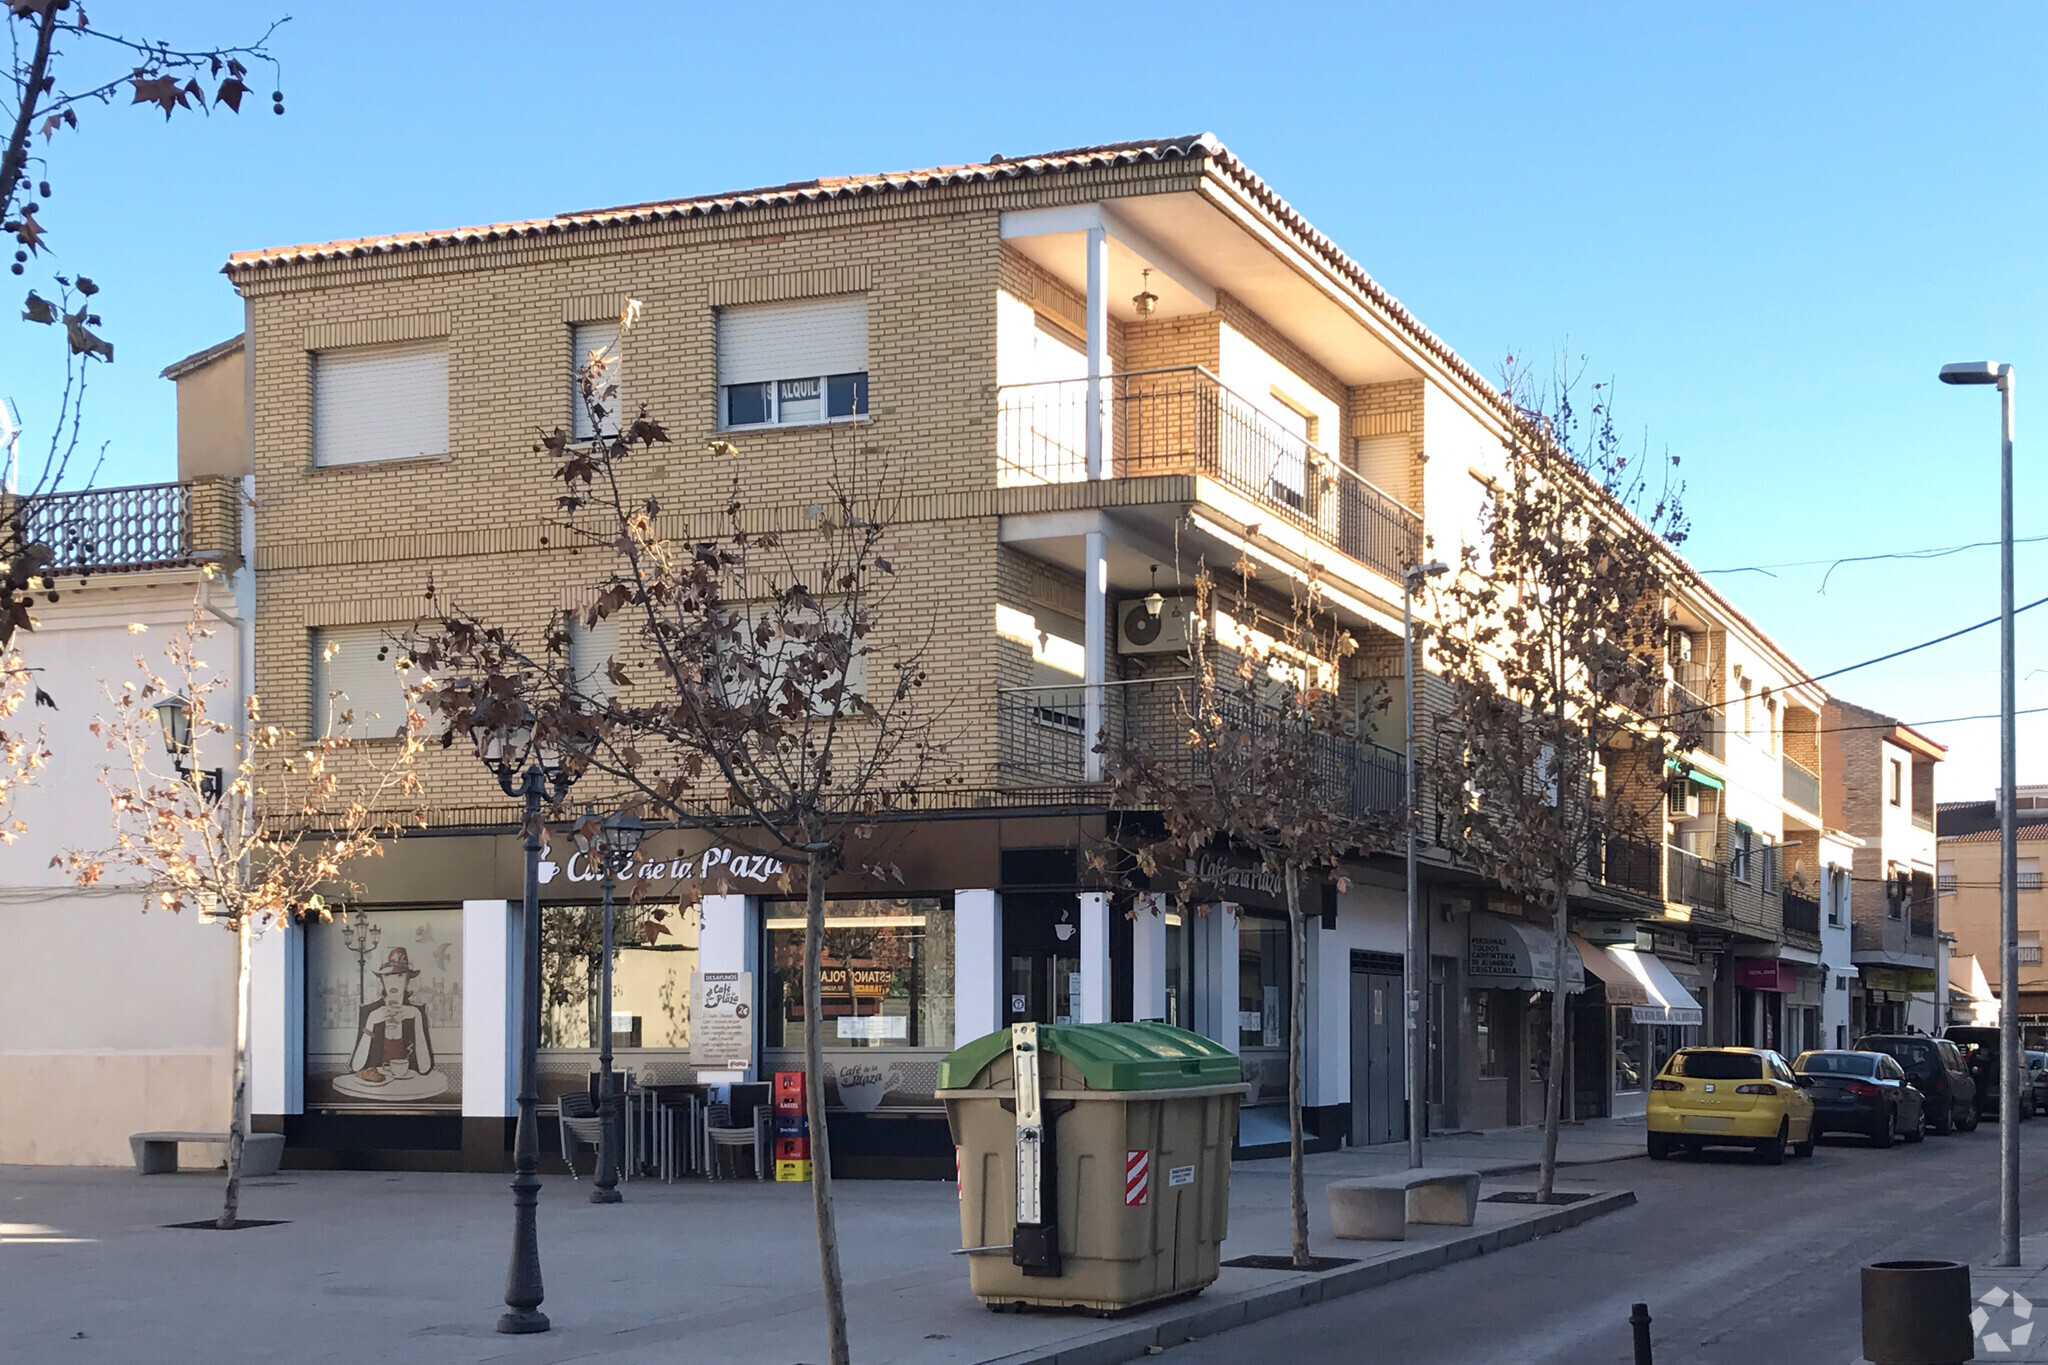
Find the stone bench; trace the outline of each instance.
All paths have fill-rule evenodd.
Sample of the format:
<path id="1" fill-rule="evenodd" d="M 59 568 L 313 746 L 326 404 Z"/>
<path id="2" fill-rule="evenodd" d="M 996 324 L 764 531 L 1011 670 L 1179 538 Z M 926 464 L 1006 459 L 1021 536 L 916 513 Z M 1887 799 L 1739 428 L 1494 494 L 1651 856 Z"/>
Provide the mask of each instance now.
<path id="1" fill-rule="evenodd" d="M 227 1132 L 157 1131 L 132 1134 L 129 1140 L 137 1174 L 175 1173 L 178 1169 L 178 1148 L 181 1143 L 204 1143 L 226 1147 L 231 1137 Z M 280 1167 L 285 1141 L 283 1134 L 249 1134 L 244 1137 L 241 1174 L 245 1177 L 275 1176 Z"/>
<path id="2" fill-rule="evenodd" d="M 1476 1171 L 1444 1168 L 1420 1168 L 1383 1176 L 1351 1178 L 1332 1182 L 1326 1189 L 1335 1237 L 1350 1240 L 1404 1240 L 1406 1224 L 1472 1226 L 1476 1215 L 1480 1177 Z"/>

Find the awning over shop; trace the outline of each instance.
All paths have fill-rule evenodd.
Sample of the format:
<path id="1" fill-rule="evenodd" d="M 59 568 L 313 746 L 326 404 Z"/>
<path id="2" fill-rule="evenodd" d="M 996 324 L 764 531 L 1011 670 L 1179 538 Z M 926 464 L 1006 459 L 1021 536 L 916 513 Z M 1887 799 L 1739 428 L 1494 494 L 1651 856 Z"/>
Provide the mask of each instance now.
<path id="1" fill-rule="evenodd" d="M 1664 963 L 1655 956 L 1624 947 L 1607 949 L 1608 956 L 1632 974 L 1641 984 L 1649 998 L 1647 1003 L 1636 1005 L 1631 1012 L 1635 1023 L 1700 1026 L 1704 1021 L 1703 1010 L 1697 1001 Z"/>
<path id="2" fill-rule="evenodd" d="M 1470 917 L 1466 962 L 1467 985 L 1472 989 L 1551 991 L 1555 982 L 1555 936 L 1550 929 L 1530 922 L 1513 920 L 1486 912 L 1474 912 Z M 1584 991 L 1584 964 L 1577 950 L 1566 944 L 1565 975 L 1567 994 Z"/>
<path id="3" fill-rule="evenodd" d="M 1603 984 L 1605 1002 L 1611 1006 L 1636 1006 L 1649 1003 L 1650 997 L 1644 984 L 1622 963 L 1609 956 L 1609 952 L 1574 934 L 1570 937 L 1586 969 Z"/>

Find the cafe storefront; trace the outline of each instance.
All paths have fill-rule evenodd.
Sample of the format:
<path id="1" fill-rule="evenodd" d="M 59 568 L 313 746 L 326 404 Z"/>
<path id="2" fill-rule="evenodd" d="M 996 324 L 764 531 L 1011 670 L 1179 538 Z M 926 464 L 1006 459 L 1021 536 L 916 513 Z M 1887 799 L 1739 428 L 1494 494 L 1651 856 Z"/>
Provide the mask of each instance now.
<path id="1" fill-rule="evenodd" d="M 835 1170 L 849 1176 L 951 1178 L 952 1154 L 942 1106 L 934 1099 L 938 1062 L 957 1045 L 1012 1023 L 1174 1018 L 1244 1055 L 1254 1113 L 1285 1101 L 1290 961 L 1283 892 L 1252 865 L 1234 869 L 1223 899 L 1183 915 L 1162 897 L 1091 890 L 1083 882 L 1078 821 L 1048 818 L 938 821 L 894 828 L 846 860 L 888 874 L 842 873 L 828 887 L 820 978 L 824 1048 L 822 1075 Z M 332 919 L 259 938 L 253 991 L 252 1108 L 259 1129 L 285 1133 L 292 1165 L 495 1170 L 508 1166 L 516 1095 L 523 844 L 514 833 L 439 832 L 398 838 L 362 867 L 363 896 Z M 538 1079 L 544 1153 L 555 1149 L 554 1104 L 589 1085 L 608 1029 L 617 1072 L 644 1089 L 709 1091 L 802 1068 L 804 906 L 799 878 L 778 858 L 694 831 L 655 831 L 616 879 L 612 997 L 602 1000 L 602 876 L 557 829 L 540 868 L 541 1007 Z M 745 987 L 744 1029 L 707 1043 L 695 1005 L 706 977 Z M 1317 880 L 1304 894 L 1318 925 L 1333 915 L 1334 890 Z"/>

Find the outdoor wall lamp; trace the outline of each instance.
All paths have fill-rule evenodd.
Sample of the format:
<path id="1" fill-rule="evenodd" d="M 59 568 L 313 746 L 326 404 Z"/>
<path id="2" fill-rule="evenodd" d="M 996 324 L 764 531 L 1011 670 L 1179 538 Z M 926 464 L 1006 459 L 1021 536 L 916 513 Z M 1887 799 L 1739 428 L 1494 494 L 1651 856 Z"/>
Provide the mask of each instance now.
<path id="1" fill-rule="evenodd" d="M 174 760 L 175 771 L 181 780 L 189 780 L 193 775 L 194 750 L 189 700 L 182 696 L 172 696 L 156 704 L 154 708 L 162 730 L 166 751 Z M 199 791 L 203 800 L 210 803 L 219 801 L 224 791 L 224 772 L 219 767 L 202 771 L 199 775 Z"/>
<path id="2" fill-rule="evenodd" d="M 1156 579 L 1159 566 L 1154 563 L 1151 567 L 1152 581 L 1152 589 L 1143 600 L 1146 611 L 1152 619 L 1157 620 L 1163 615 L 1164 597 L 1157 589 Z"/>

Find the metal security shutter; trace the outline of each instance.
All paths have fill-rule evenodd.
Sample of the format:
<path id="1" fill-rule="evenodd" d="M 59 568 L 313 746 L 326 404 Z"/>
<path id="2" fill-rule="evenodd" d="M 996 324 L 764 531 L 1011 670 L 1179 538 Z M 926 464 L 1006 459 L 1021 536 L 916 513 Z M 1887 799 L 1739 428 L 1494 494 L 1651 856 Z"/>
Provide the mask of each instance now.
<path id="1" fill-rule="evenodd" d="M 321 731 L 361 738 L 394 736 L 402 730 L 406 717 L 405 682 L 396 668 L 405 651 L 391 638 L 406 628 L 401 624 L 379 624 L 316 629 L 312 637 L 315 689 L 314 721 Z M 345 724 L 343 714 L 353 715 Z"/>
<path id="2" fill-rule="evenodd" d="M 572 438 L 578 441 L 593 440 L 600 434 L 592 426 L 589 409 L 582 390 L 582 375 L 593 351 L 614 349 L 618 341 L 618 326 L 616 322 L 578 324 L 572 327 L 569 383 L 572 412 Z M 618 418 L 623 397 L 621 356 L 614 353 L 606 364 L 606 380 L 620 386 L 620 394 L 608 401 L 603 436 L 615 435 L 619 428 Z"/>
<path id="3" fill-rule="evenodd" d="M 314 463 L 321 466 L 342 465 L 447 453 L 448 449 L 448 353 L 445 339 L 318 352 L 313 355 L 314 423 Z"/>
<path id="4" fill-rule="evenodd" d="M 865 372 L 868 368 L 868 319 L 866 298 L 855 297 L 797 303 L 724 308 L 719 311 L 717 322 L 719 382 L 722 386 L 794 378 Z"/>

